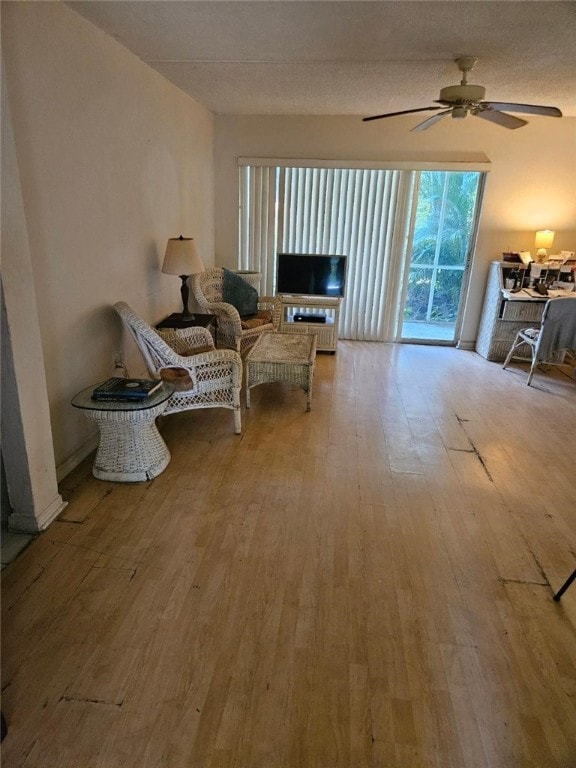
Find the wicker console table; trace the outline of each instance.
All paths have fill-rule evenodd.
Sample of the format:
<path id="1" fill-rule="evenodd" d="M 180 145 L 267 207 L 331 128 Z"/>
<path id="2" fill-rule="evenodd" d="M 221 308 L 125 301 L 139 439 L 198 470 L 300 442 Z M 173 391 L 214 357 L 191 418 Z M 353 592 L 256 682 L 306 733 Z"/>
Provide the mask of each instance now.
<path id="1" fill-rule="evenodd" d="M 266 332 L 261 334 L 258 340 L 246 357 L 246 407 L 250 409 L 250 389 L 259 384 L 283 381 L 297 385 L 307 393 L 307 403 L 306 412 L 311 410 L 312 385 L 316 350 L 316 335 L 298 335 L 286 333 L 278 333 Z"/>
<path id="2" fill-rule="evenodd" d="M 92 471 L 93 475 L 98 479 L 121 482 L 135 482 L 153 479 L 165 469 L 170 460 L 170 453 L 154 422 L 167 406 L 168 400 L 175 390 L 172 384 L 164 383 L 161 388 L 144 400 L 135 402 L 95 401 L 91 397 L 95 384 L 77 394 L 72 400 L 72 406 L 83 410 L 88 419 L 100 427 L 100 439 Z"/>
<path id="3" fill-rule="evenodd" d="M 339 316 L 342 299 L 335 297 L 320 297 L 279 295 L 276 299 L 279 313 L 278 329 L 281 333 L 290 334 L 316 334 L 317 351 L 327 351 L 335 355 L 338 339 Z M 317 313 L 324 315 L 324 322 L 314 322 L 306 320 L 306 316 Z"/>

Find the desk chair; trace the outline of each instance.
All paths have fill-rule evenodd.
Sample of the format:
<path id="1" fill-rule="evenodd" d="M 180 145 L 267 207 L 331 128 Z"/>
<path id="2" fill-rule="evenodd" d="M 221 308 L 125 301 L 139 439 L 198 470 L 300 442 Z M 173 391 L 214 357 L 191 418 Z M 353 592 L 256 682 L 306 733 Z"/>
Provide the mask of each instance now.
<path id="1" fill-rule="evenodd" d="M 562 586 L 558 591 L 553 597 L 554 601 L 559 602 L 561 597 L 568 588 L 576 579 L 576 571 L 575 569 Z"/>
<path id="2" fill-rule="evenodd" d="M 539 364 L 545 363 L 549 365 L 564 365 L 564 356 L 556 353 L 576 350 L 576 296 L 567 298 L 551 299 L 547 301 L 542 317 L 540 328 L 528 328 L 518 331 L 502 367 L 505 369 L 515 355 L 517 348 L 523 345 L 528 345 L 532 358 L 527 383 L 528 387 Z"/>

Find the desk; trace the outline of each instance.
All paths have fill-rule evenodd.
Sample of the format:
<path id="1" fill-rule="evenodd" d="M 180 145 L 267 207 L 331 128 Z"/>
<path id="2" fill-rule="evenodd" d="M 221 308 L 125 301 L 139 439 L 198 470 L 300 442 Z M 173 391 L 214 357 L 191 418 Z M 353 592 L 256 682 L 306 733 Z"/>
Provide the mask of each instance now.
<path id="1" fill-rule="evenodd" d="M 572 291 L 566 290 L 557 290 L 549 289 L 547 295 L 542 295 L 533 289 L 525 288 L 517 292 L 513 292 L 502 288 L 502 298 L 509 301 L 516 301 L 545 302 L 550 299 L 569 297 L 574 295 Z"/>
<path id="2" fill-rule="evenodd" d="M 515 294 L 503 288 L 502 262 L 493 262 L 491 265 L 476 345 L 476 351 L 487 360 L 503 362 L 519 330 L 529 327 L 539 327 L 543 311 L 548 299 L 574 295 L 567 291 L 551 291 L 547 297 L 525 288 Z M 530 349 L 520 350 L 519 355 L 525 354 L 527 359 L 531 360 Z M 515 265 L 507 264 L 507 269 Z"/>
<path id="3" fill-rule="evenodd" d="M 164 382 L 161 388 L 144 400 L 135 402 L 101 401 L 92 400 L 91 395 L 96 385 L 92 385 L 75 395 L 71 402 L 74 407 L 84 410 L 86 417 L 94 423 L 98 424 L 100 431 L 100 439 L 92 472 L 97 479 L 120 482 L 133 482 L 150 480 L 160 474 L 170 462 L 170 453 L 156 427 L 155 420 L 164 411 L 174 390 L 174 385 Z"/>

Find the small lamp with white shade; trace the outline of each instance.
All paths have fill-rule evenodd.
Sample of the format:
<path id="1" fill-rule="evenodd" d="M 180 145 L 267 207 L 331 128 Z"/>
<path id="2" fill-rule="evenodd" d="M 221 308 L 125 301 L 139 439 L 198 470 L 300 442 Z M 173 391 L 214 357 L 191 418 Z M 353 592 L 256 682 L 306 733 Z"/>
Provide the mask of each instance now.
<path id="1" fill-rule="evenodd" d="M 555 232 L 550 230 L 542 230 L 536 232 L 535 239 L 535 246 L 537 249 L 537 261 L 546 261 L 547 255 L 547 249 L 551 247 L 555 236 Z"/>
<path id="2" fill-rule="evenodd" d="M 179 275 L 182 281 L 181 288 L 181 292 L 183 308 L 181 313 L 183 318 L 193 319 L 194 316 L 189 312 L 188 305 L 189 289 L 187 283 L 188 276 L 204 271 L 205 267 L 198 252 L 193 238 L 184 237 L 181 235 L 177 238 L 170 238 L 167 243 L 162 270 L 164 274 Z"/>

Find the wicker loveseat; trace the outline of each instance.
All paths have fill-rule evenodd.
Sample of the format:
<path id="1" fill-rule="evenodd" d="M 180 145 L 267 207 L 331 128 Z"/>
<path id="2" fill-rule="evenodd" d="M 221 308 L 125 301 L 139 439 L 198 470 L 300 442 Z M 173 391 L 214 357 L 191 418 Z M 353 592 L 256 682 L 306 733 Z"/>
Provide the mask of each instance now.
<path id="1" fill-rule="evenodd" d="M 156 379 L 163 378 L 176 384 L 177 389 L 169 399 L 165 414 L 193 409 L 222 407 L 234 410 L 234 425 L 236 435 L 241 433 L 240 391 L 242 382 L 242 361 L 239 353 L 228 349 L 216 350 L 210 332 L 204 328 L 195 327 L 174 331 L 164 331 L 158 332 L 138 317 L 125 302 L 117 302 L 114 307 L 129 330 L 145 360 L 150 376 Z"/>
<path id="2" fill-rule="evenodd" d="M 224 272 L 222 268 L 210 268 L 191 277 L 192 290 L 195 297 L 204 312 L 217 315 L 217 338 L 218 346 L 233 349 L 242 354 L 248 350 L 262 333 L 276 330 L 274 310 L 275 302 L 274 297 L 259 297 L 257 314 L 249 318 L 241 318 L 237 309 L 231 304 L 223 301 L 223 280 Z"/>

